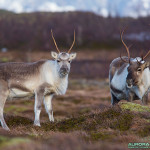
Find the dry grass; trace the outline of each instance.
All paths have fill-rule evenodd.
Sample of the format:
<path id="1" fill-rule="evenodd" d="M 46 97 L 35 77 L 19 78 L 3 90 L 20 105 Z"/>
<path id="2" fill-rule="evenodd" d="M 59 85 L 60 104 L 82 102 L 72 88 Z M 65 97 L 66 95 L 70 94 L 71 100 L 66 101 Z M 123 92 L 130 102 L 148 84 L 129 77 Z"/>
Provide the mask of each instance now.
<path id="1" fill-rule="evenodd" d="M 112 108 L 110 105 L 110 95 L 109 88 L 108 79 L 104 80 L 100 79 L 96 80 L 76 79 L 71 79 L 69 83 L 69 89 L 65 96 L 55 96 L 53 100 L 53 106 L 55 121 L 54 123 L 49 123 L 48 116 L 43 108 L 41 115 L 41 127 L 37 127 L 33 126 L 34 116 L 34 99 L 26 100 L 20 100 L 7 101 L 5 107 L 4 116 L 7 123 L 11 130 L 10 132 L 5 131 L 0 128 L 0 148 L 3 149 L 10 150 L 14 149 L 19 150 L 29 150 L 27 149 L 36 150 L 50 149 L 57 150 L 78 150 L 88 150 L 92 149 L 97 150 L 102 149 L 117 150 L 123 150 L 128 149 L 128 142 L 149 142 L 150 122 L 150 114 L 148 111 L 142 112 L 143 108 L 136 107 L 136 112 L 134 105 L 130 105 L 130 107 L 124 103 L 125 108 L 121 104 L 117 106 Z M 79 60 L 89 59 L 90 60 L 101 57 L 101 55 L 106 56 L 108 62 L 109 61 L 118 54 L 113 52 L 111 52 L 108 56 L 104 51 L 100 53 L 94 52 L 93 55 L 84 55 L 84 52 L 80 52 L 78 59 Z M 7 57 L 9 61 L 27 61 L 27 57 L 22 56 L 22 53 L 9 52 L 7 53 L 0 54 L 1 58 Z M 35 61 L 39 59 L 46 58 L 49 54 L 49 52 L 45 53 L 38 53 L 38 55 L 33 52 L 31 55 L 32 61 Z M 140 101 L 135 101 L 135 103 L 140 103 Z M 87 54 L 91 54 L 88 51 Z"/>
<path id="2" fill-rule="evenodd" d="M 20 149 L 24 150 L 29 149 L 49 149 L 50 146 L 53 150 L 74 149 L 72 150 L 81 149 L 96 149 L 94 150 L 103 149 L 108 149 L 112 150 L 119 149 L 127 149 L 128 143 L 131 142 L 149 142 L 150 121 L 149 123 L 150 116 L 149 112 L 139 112 L 126 109 L 122 110 L 119 105 L 115 107 L 110 107 L 110 97 L 108 85 L 108 81 L 97 81 L 97 86 L 93 86 L 95 83 L 95 81 L 81 82 L 73 80 L 72 79 L 70 88 L 65 96 L 56 96 L 53 101 L 54 111 L 55 123 L 50 123 L 47 115 L 44 108 L 41 115 L 41 127 L 37 127 L 33 126 L 34 114 L 33 107 L 34 109 L 34 100 L 20 100 L 7 101 L 5 108 L 5 118 L 7 123 L 11 130 L 10 132 L 5 131 L 2 129 L 0 129 L 0 148 L 11 150 L 12 149 Z M 86 84 L 87 85 L 92 87 L 91 88 L 87 88 Z"/>

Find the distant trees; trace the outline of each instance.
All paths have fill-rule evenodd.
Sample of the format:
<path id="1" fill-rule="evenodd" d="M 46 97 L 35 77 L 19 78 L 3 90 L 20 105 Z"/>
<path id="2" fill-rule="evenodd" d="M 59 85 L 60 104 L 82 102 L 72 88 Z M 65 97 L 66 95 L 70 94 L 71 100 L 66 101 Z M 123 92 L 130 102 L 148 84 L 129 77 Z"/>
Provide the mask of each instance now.
<path id="1" fill-rule="evenodd" d="M 0 11 L 0 48 L 5 47 L 12 49 L 24 49 L 29 51 L 33 50 L 46 50 L 53 49 L 54 45 L 51 37 L 50 30 L 53 29 L 54 35 L 56 39 L 59 46 L 65 48 L 70 46 L 72 42 L 73 38 L 73 34 L 74 28 L 76 31 L 76 47 L 78 48 L 82 47 L 89 48 L 100 48 L 104 47 L 109 48 L 119 47 L 121 44 L 119 36 L 120 29 L 126 26 L 130 27 L 129 28 L 127 34 L 132 33 L 149 32 L 150 30 L 148 25 L 150 21 L 150 17 L 136 19 L 128 18 L 111 18 L 113 17 L 104 18 L 89 12 L 75 12 L 53 13 L 28 13 L 16 14 L 8 12 Z M 147 48 L 150 45 L 145 44 Z M 118 41 L 120 43 L 118 46 Z"/>

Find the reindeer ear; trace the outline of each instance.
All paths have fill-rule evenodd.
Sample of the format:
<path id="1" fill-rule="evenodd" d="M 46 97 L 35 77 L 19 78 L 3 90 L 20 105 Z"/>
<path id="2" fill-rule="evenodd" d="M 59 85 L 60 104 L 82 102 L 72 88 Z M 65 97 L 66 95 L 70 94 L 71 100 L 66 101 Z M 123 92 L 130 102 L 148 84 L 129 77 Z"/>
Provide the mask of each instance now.
<path id="1" fill-rule="evenodd" d="M 51 54 L 51 56 L 55 59 L 59 58 L 58 57 L 58 54 L 57 53 L 52 51 Z"/>
<path id="2" fill-rule="evenodd" d="M 76 53 L 71 53 L 69 57 L 71 61 L 72 60 L 76 58 Z"/>

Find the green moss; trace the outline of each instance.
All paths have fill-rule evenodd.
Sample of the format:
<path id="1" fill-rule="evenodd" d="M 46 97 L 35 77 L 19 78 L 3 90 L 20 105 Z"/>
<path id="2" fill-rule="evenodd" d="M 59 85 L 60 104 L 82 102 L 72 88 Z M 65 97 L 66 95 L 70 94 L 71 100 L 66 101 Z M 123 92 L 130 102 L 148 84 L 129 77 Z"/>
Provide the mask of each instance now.
<path id="1" fill-rule="evenodd" d="M 133 114 L 128 111 L 123 111 L 118 107 L 115 108 L 114 106 L 114 108 L 110 108 L 107 110 L 95 116 L 95 119 L 98 125 L 100 125 L 105 128 L 109 128 L 108 127 L 115 129 L 119 129 L 121 131 L 125 131 L 129 129 L 131 125 L 133 118 L 134 117 Z"/>
<path id="2" fill-rule="evenodd" d="M 3 136 L 0 136 L 0 148 L 5 148 L 3 147 L 11 146 L 23 143 L 29 142 L 32 140 L 25 138 L 19 138 L 21 137 L 13 138 L 15 137 L 11 138 Z"/>
<path id="3" fill-rule="evenodd" d="M 121 109 L 119 108 L 110 108 L 105 111 L 101 113 L 96 116 L 97 122 L 98 120 L 103 121 L 105 119 L 112 119 L 116 118 L 121 115 Z"/>
<path id="4" fill-rule="evenodd" d="M 9 116 L 5 117 L 6 119 L 7 125 L 10 126 L 15 126 L 24 125 L 25 126 L 33 124 L 33 121 L 27 118 L 19 116 Z"/>
<path id="5" fill-rule="evenodd" d="M 110 108 L 102 112 L 97 112 L 89 114 L 83 115 L 76 117 L 71 117 L 73 118 L 63 120 L 58 122 L 52 123 L 47 122 L 49 123 L 44 124 L 41 126 L 43 130 L 48 131 L 50 130 L 63 132 L 67 132 L 75 130 L 84 130 L 88 132 L 93 131 L 95 131 L 101 128 L 108 128 L 117 129 L 121 131 L 125 131 L 129 129 L 131 125 L 133 117 L 133 115 L 131 112 L 127 111 L 123 111 L 118 107 L 116 108 Z"/>
<path id="6" fill-rule="evenodd" d="M 122 110 L 127 110 L 141 112 L 150 112 L 150 108 L 147 106 L 142 106 L 142 105 L 129 102 L 124 102 L 120 103 L 120 106 Z"/>
<path id="7" fill-rule="evenodd" d="M 147 122 L 150 123 L 150 120 L 148 119 L 143 119 Z"/>
<path id="8" fill-rule="evenodd" d="M 55 131 L 68 132 L 68 131 L 81 129 L 81 126 L 84 121 L 85 121 L 85 117 L 83 116 L 81 116 L 77 118 L 72 118 L 60 121 L 61 122 L 51 123 L 42 124 L 42 129 L 44 129 L 46 131 L 52 130 Z"/>
<path id="9" fill-rule="evenodd" d="M 40 128 L 45 131 L 51 131 L 49 130 L 53 131 L 56 131 L 56 126 L 57 122 L 53 123 L 52 123 L 48 121 L 47 123 L 41 123 L 41 127 Z M 38 128 L 37 126 L 36 128 Z"/>
<path id="10" fill-rule="evenodd" d="M 8 140 L 8 138 L 3 136 L 0 136 L 0 145 Z"/>
<path id="11" fill-rule="evenodd" d="M 82 129 L 86 131 L 96 131 L 98 126 L 100 125 L 94 120 L 90 120 L 92 121 L 87 121 L 87 122 L 83 124 Z"/>
<path id="12" fill-rule="evenodd" d="M 8 62 L 10 60 L 6 57 L 2 57 L 0 60 L 3 62 Z"/>
<path id="13" fill-rule="evenodd" d="M 4 107 L 4 112 L 7 112 L 5 113 L 10 112 L 11 112 L 16 115 L 21 112 L 23 112 L 29 109 L 27 109 L 27 108 L 13 105 L 10 106 L 5 108 Z"/>
<path id="14" fill-rule="evenodd" d="M 80 124 L 81 126 L 84 121 L 85 121 L 85 117 L 83 116 L 79 116 L 81 117 L 68 119 L 63 121 L 58 124 L 57 125 L 58 130 L 61 131 L 67 131 L 75 129 L 80 129 Z"/>
<path id="15" fill-rule="evenodd" d="M 29 105 L 27 106 L 32 105 L 33 105 L 34 102 L 30 100 L 24 100 L 24 102 L 23 100 L 21 104 L 25 105 Z"/>
<path id="16" fill-rule="evenodd" d="M 129 129 L 132 123 L 133 117 L 134 117 L 132 113 L 128 112 L 122 112 L 122 114 L 111 123 L 111 128 L 115 129 L 119 129 L 121 131 L 125 131 Z"/>

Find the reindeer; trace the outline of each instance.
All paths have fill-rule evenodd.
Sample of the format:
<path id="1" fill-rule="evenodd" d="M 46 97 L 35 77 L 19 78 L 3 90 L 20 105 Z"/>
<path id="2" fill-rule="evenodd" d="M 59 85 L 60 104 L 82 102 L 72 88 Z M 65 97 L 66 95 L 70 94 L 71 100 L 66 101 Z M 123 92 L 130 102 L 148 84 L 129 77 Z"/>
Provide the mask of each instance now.
<path id="1" fill-rule="evenodd" d="M 52 106 L 52 99 L 54 95 L 61 95 L 65 94 L 68 86 L 68 75 L 70 71 L 70 65 L 72 60 L 76 58 L 76 53 L 70 53 L 72 48 L 73 48 L 75 41 L 75 30 L 74 33 L 74 40 L 68 52 L 60 52 L 55 41 L 52 30 L 51 31 L 52 37 L 58 53 L 52 51 L 51 56 L 55 59 L 53 60 L 41 60 L 36 62 L 28 63 L 19 63 L 15 62 L 3 63 L 0 64 L 0 118 L 1 124 L 4 129 L 9 130 L 9 129 L 4 119 L 3 115 L 3 111 L 5 103 L 7 99 L 11 99 L 25 97 L 35 96 L 35 104 L 34 108 L 35 116 L 34 125 L 36 126 L 40 126 L 40 116 L 42 105 L 43 100 L 44 102 L 45 108 L 48 114 L 49 118 L 49 120 L 53 122 L 54 120 Z"/>
<path id="2" fill-rule="evenodd" d="M 131 102 L 136 99 L 140 99 L 144 105 L 147 104 L 148 96 L 148 90 L 150 86 L 150 77 L 149 62 L 143 60 L 150 54 L 150 51 L 143 57 L 130 58 L 130 54 L 129 49 L 125 43 L 124 42 L 122 38 L 124 31 L 121 34 L 121 40 L 126 49 L 127 53 L 128 53 L 128 57 L 121 57 L 114 59 L 110 65 L 109 74 L 110 89 L 111 95 L 111 103 L 112 105 L 117 104 L 120 100 L 124 99 Z"/>

